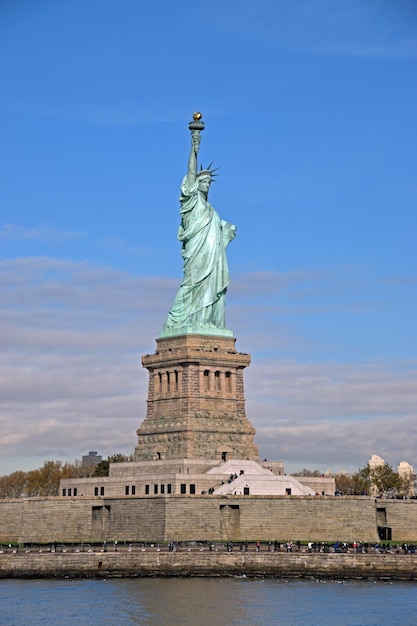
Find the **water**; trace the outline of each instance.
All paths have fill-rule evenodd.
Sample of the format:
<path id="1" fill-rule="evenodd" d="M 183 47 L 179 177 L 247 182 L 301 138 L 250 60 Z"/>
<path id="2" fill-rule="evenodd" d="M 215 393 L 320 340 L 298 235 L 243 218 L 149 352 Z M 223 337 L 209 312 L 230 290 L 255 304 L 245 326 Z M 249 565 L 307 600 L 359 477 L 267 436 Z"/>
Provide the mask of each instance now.
<path id="1" fill-rule="evenodd" d="M 0 580 L 0 624 L 4 626 L 43 625 L 84 626 L 96 624 L 113 626 L 147 625 L 221 626 L 399 626 L 417 626 L 417 584 L 412 582 L 334 581 L 288 581 L 273 579 L 202 579 L 172 579 L 56 580 Z"/>

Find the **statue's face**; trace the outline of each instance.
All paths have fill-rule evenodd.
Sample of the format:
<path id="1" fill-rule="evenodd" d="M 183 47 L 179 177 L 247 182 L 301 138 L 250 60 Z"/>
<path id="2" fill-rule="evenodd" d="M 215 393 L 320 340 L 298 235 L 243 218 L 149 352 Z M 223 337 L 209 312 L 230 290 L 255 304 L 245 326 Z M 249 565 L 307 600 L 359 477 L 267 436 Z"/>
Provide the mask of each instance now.
<path id="1" fill-rule="evenodd" d="M 208 176 L 198 177 L 198 189 L 207 196 L 209 189 L 211 182 L 211 178 Z"/>

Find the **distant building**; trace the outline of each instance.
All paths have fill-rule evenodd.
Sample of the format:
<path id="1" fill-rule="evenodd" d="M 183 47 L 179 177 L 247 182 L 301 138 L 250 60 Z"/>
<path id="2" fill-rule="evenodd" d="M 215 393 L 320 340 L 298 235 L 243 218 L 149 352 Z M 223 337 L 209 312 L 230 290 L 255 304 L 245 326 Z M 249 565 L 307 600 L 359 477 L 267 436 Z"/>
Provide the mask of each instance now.
<path id="1" fill-rule="evenodd" d="M 411 497 L 415 495 L 415 478 L 414 469 L 412 465 L 405 461 L 401 461 L 397 468 L 397 473 L 403 482 L 403 486 L 400 491 L 407 497 Z M 371 472 L 382 466 L 386 465 L 385 460 L 381 457 L 373 453 L 368 463 Z M 371 479 L 371 495 L 375 496 L 377 492 L 372 482 L 372 477 Z"/>
<path id="2" fill-rule="evenodd" d="M 412 465 L 405 461 L 401 461 L 397 469 L 398 474 L 402 477 L 404 477 L 411 474 L 411 475 L 414 474 L 414 468 Z"/>
<path id="3" fill-rule="evenodd" d="M 82 465 L 85 466 L 93 466 L 97 464 L 102 461 L 102 456 L 98 455 L 96 451 L 89 451 L 88 455 L 86 455 L 82 456 Z"/>
<path id="4" fill-rule="evenodd" d="M 406 495 L 409 497 L 414 496 L 415 492 L 415 482 L 414 467 L 406 461 L 401 461 L 397 468 L 397 471 L 400 477 L 404 482 L 407 491 Z"/>
<path id="5" fill-rule="evenodd" d="M 368 462 L 368 464 L 371 470 L 373 470 L 384 465 L 385 465 L 385 461 L 383 458 L 376 454 L 372 454 L 371 458 Z"/>

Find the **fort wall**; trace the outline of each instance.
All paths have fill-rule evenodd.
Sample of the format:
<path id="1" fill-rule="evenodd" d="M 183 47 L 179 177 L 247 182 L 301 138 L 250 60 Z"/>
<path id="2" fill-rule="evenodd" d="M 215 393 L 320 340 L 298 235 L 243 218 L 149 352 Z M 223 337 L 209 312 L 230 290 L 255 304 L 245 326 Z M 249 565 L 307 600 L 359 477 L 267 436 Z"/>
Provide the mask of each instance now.
<path id="1" fill-rule="evenodd" d="M 417 542 L 417 500 L 382 500 L 365 497 L 215 496 L 185 496 L 177 495 L 169 497 L 160 496 L 107 498 L 93 497 L 52 497 L 0 501 L 0 542 L 41 543 L 53 542 L 152 541 L 187 541 L 196 540 L 219 541 L 268 541 L 272 540 L 313 541 L 366 541 L 370 543 L 379 541 L 378 526 L 390 527 L 392 542 L 400 541 Z"/>

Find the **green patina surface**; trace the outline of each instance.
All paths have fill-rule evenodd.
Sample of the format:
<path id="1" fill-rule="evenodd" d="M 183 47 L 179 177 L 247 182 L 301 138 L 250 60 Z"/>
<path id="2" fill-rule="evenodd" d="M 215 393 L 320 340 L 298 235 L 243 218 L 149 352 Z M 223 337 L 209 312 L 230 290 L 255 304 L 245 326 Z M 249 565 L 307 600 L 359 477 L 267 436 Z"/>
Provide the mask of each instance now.
<path id="1" fill-rule="evenodd" d="M 165 337 L 183 334 L 204 334 L 208 335 L 233 336 L 233 332 L 226 328 L 225 313 L 225 296 L 229 282 L 229 274 L 226 253 L 226 248 L 236 235 L 236 227 L 221 219 L 208 200 L 208 193 L 214 175 L 209 166 L 206 170 L 197 171 L 197 161 L 201 138 L 201 130 L 205 127 L 199 118 L 190 124 L 191 134 L 191 148 L 188 163 L 188 171 L 181 184 L 180 209 L 181 222 L 177 238 L 182 242 L 182 256 L 184 261 L 182 282 L 159 337 Z"/>

